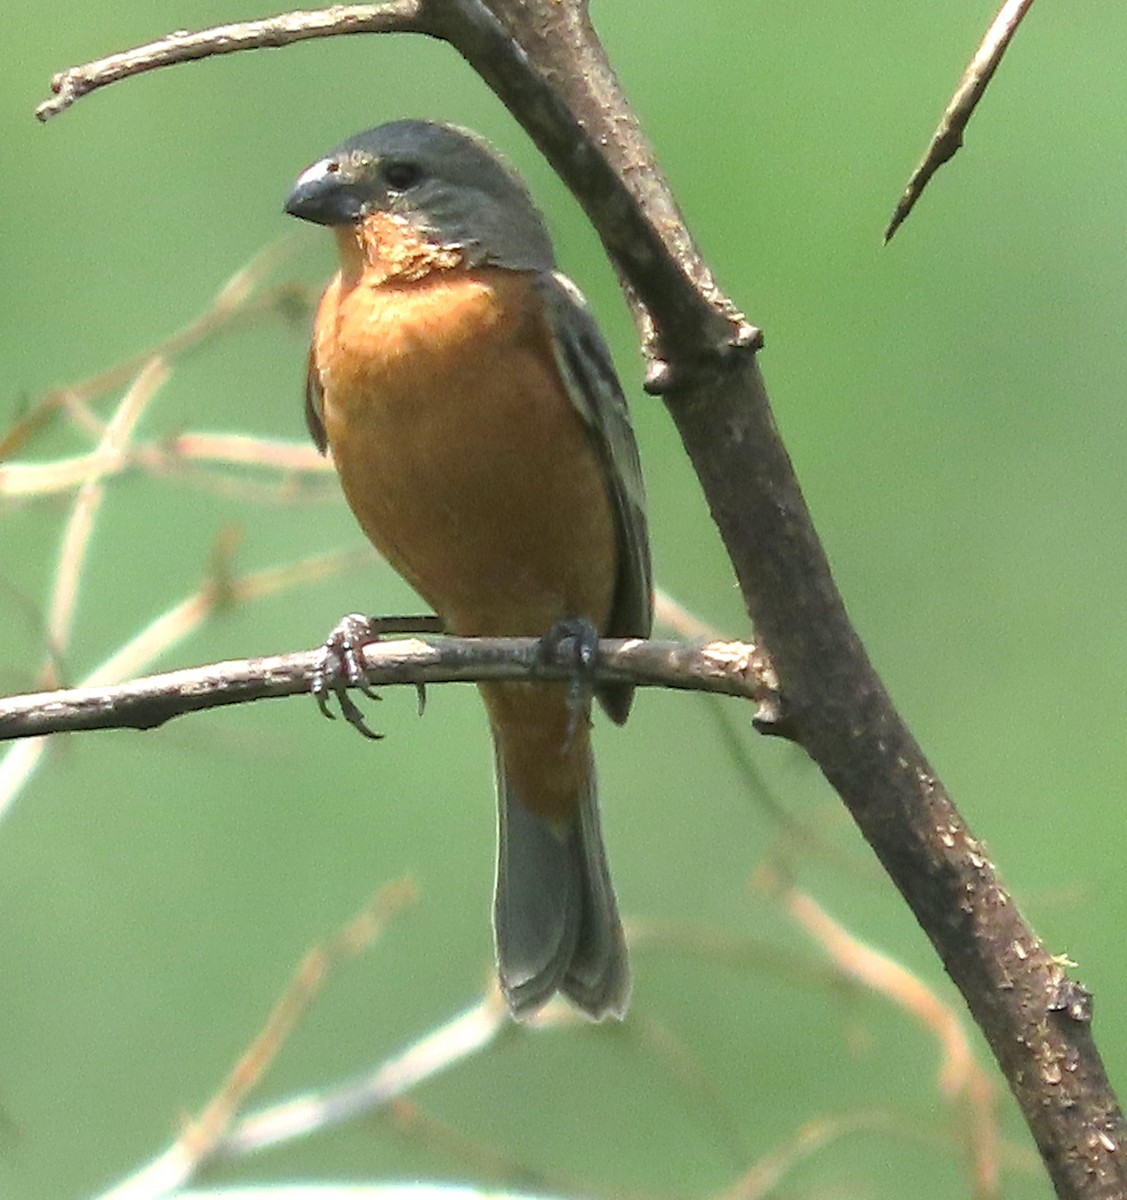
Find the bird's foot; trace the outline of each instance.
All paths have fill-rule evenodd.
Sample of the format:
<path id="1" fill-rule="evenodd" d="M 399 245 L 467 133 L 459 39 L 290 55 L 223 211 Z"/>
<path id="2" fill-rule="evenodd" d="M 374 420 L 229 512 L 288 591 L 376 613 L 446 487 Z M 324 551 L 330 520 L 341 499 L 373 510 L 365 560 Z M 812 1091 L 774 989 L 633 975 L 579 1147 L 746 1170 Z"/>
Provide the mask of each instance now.
<path id="1" fill-rule="evenodd" d="M 443 632 L 441 618 L 429 616 L 409 617 L 369 617 L 354 612 L 342 618 L 323 643 L 319 662 L 313 677 L 311 690 L 323 715 L 330 719 L 336 719 L 330 705 L 330 697 L 335 698 L 346 721 L 365 737 L 378 741 L 383 735 L 367 726 L 362 711 L 349 695 L 349 688 L 356 688 L 372 700 L 381 699 L 373 687 L 364 662 L 363 648 L 387 634 L 409 632 Z M 417 683 L 420 716 L 425 706 L 425 686 Z"/>
<path id="2" fill-rule="evenodd" d="M 383 736 L 369 727 L 360 708 L 347 693 L 354 686 L 373 700 L 381 699 L 370 684 L 363 658 L 363 647 L 379 639 L 380 631 L 377 621 L 356 612 L 342 617 L 323 644 L 318 665 L 313 676 L 311 690 L 323 715 L 329 719 L 336 719 L 330 705 L 330 698 L 335 697 L 345 720 L 366 737 L 377 741 Z"/>

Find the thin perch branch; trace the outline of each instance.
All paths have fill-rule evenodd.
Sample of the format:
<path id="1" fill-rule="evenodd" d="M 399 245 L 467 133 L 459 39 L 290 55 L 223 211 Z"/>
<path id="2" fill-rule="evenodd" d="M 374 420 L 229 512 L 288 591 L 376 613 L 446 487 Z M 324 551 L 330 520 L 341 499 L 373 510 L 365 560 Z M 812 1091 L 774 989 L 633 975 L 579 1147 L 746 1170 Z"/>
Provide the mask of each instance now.
<path id="1" fill-rule="evenodd" d="M 245 660 L 234 660 L 132 680 L 128 683 L 15 696 L 0 700 L 0 741 L 61 732 L 116 728 L 150 729 L 186 713 L 262 699 L 309 693 L 322 660 L 322 651 L 316 650 Z M 771 666 L 753 644 L 714 641 L 704 645 L 631 639 L 601 641 L 594 674 L 599 680 L 712 692 L 752 699 L 756 704 L 755 722 L 784 734 L 780 696 Z M 562 654 L 557 661 L 547 661 L 542 641 L 531 638 L 444 638 L 433 640 L 413 639 L 369 644 L 362 652 L 372 686 L 511 679 L 570 680 L 575 666 Z"/>
<path id="2" fill-rule="evenodd" d="M 914 171 L 884 233 L 883 239 L 886 245 L 910 213 L 935 172 L 955 155 L 963 143 L 963 133 L 1016 31 L 1032 4 L 1033 0 L 1006 0 L 991 25 L 953 95 L 934 133 L 924 156 Z"/>

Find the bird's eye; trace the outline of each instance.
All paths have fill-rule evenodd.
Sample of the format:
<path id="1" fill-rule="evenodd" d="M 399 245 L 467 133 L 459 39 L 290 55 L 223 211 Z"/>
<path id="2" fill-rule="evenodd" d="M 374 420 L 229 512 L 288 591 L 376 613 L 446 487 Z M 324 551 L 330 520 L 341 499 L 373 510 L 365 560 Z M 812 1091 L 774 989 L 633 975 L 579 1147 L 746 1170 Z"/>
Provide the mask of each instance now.
<path id="1" fill-rule="evenodd" d="M 386 185 L 393 191 L 405 191 L 419 182 L 423 174 L 422 169 L 415 163 L 407 161 L 392 161 L 384 164 L 381 172 Z"/>

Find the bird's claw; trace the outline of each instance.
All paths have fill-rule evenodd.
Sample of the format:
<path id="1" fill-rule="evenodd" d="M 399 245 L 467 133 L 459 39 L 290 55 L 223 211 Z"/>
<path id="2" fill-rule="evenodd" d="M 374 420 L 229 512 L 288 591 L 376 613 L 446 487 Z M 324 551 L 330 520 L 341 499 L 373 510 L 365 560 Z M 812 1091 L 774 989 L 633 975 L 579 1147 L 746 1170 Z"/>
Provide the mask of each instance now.
<path id="1" fill-rule="evenodd" d="M 540 655 L 547 662 L 567 664 L 574 672 L 568 686 L 567 704 L 569 713 L 566 740 L 569 744 L 580 726 L 589 724 L 591 699 L 594 688 L 594 672 L 598 657 L 599 633 L 593 623 L 585 618 L 564 618 L 556 622 L 540 639 Z"/>
<path id="2" fill-rule="evenodd" d="M 354 686 L 371 699 L 380 700 L 369 679 L 363 656 L 363 647 L 379 639 L 379 622 L 354 612 L 341 619 L 324 642 L 319 662 L 312 679 L 311 689 L 322 715 L 330 719 L 336 719 L 330 705 L 330 698 L 335 697 L 345 720 L 364 736 L 379 741 L 384 736 L 368 726 L 360 709 L 347 692 Z"/>

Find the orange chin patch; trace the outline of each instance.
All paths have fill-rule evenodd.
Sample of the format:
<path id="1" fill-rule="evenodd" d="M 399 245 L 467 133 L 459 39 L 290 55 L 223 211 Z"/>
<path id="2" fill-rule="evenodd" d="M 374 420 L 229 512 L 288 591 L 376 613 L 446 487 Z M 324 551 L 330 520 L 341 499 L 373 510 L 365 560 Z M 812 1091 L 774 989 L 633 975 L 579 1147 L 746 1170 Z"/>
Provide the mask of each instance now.
<path id="1" fill-rule="evenodd" d="M 377 211 L 366 215 L 357 225 L 335 228 L 345 284 L 354 284 L 362 275 L 367 286 L 378 286 L 388 283 L 416 283 L 435 271 L 454 269 L 463 265 L 464 253 L 462 247 L 438 244 L 429 240 L 409 219 L 400 215 Z"/>

